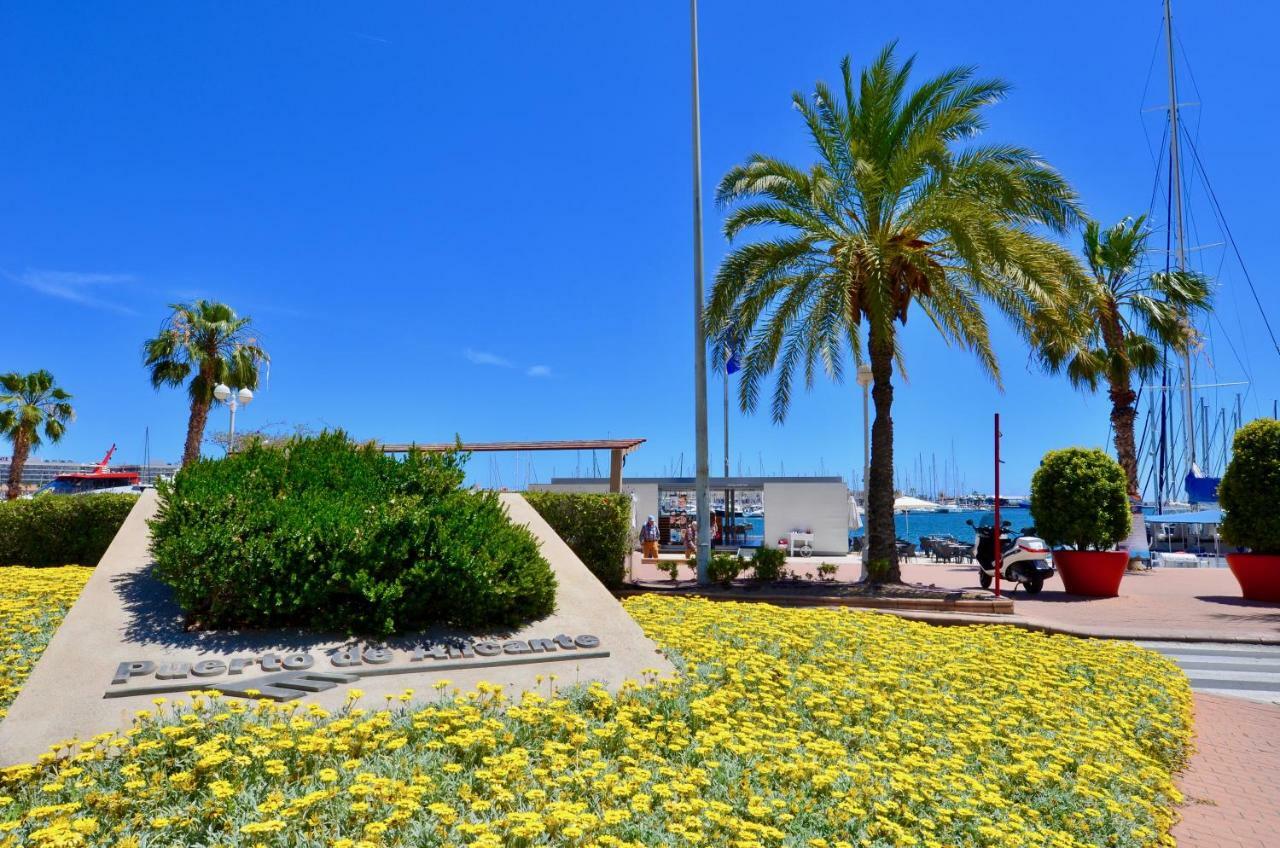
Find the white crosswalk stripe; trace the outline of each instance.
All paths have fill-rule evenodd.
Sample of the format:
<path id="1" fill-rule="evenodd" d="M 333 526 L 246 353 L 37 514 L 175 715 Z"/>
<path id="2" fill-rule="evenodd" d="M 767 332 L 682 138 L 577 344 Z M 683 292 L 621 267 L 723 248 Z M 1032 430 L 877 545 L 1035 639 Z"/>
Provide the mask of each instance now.
<path id="1" fill-rule="evenodd" d="M 1212 643 L 1137 641 L 1138 645 L 1162 653 L 1177 662 L 1189 679 L 1194 691 L 1233 696 L 1268 703 L 1280 703 L 1280 646 Z"/>

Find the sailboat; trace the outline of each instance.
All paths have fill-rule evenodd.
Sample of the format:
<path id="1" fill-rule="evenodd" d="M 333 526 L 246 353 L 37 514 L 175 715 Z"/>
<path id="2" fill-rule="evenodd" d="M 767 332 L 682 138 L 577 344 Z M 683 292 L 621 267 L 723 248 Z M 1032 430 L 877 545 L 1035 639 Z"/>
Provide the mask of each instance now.
<path id="1" fill-rule="evenodd" d="M 1241 396 L 1237 394 L 1234 414 L 1229 416 L 1224 409 L 1215 414 L 1211 428 L 1208 404 L 1201 398 L 1197 417 L 1197 391 L 1247 385 L 1249 381 L 1196 383 L 1192 350 L 1186 350 L 1172 370 L 1167 359 L 1161 385 L 1144 387 L 1155 395 L 1148 398 L 1148 412 L 1140 449 L 1144 494 L 1154 489 L 1154 497 L 1148 499 L 1159 512 L 1216 504 L 1219 479 L 1217 469 L 1225 467 L 1229 454 L 1230 435 L 1245 422 Z M 1198 177 L 1225 237 L 1223 244 L 1230 243 L 1268 332 L 1274 335 L 1214 193 L 1193 140 L 1183 132 L 1179 97 L 1176 46 L 1171 0 L 1164 0 L 1164 25 L 1168 89 L 1167 160 L 1158 166 L 1157 182 L 1167 163 L 1168 225 L 1172 242 L 1165 258 L 1165 269 L 1192 270 L 1188 254 L 1200 248 L 1187 245 L 1188 190 Z M 1216 366 L 1210 361 L 1210 369 L 1216 373 Z M 1201 335 L 1208 339 L 1207 326 Z M 1177 497 L 1184 492 L 1185 501 Z"/>

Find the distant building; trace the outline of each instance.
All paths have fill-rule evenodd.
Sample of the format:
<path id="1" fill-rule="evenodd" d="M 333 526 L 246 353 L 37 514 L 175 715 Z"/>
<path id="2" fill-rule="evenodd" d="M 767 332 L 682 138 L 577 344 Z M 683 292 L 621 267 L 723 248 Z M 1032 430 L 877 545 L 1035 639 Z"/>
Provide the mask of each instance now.
<path id="1" fill-rule="evenodd" d="M 90 471 L 95 467 L 95 463 L 88 463 L 62 459 L 49 459 L 34 457 L 28 459 L 23 468 L 22 484 L 25 489 L 33 490 L 53 481 L 55 477 L 61 474 Z M 110 470 L 114 471 L 139 473 L 142 484 L 151 485 L 159 477 L 172 477 L 181 466 L 177 463 L 152 463 L 145 466 L 134 464 L 113 465 Z M 0 457 L 0 484 L 7 480 L 12 457 Z"/>
<path id="2" fill-rule="evenodd" d="M 849 552 L 850 504 L 849 492 L 841 477 L 745 477 L 711 478 L 709 488 L 712 544 L 717 547 L 776 547 L 794 532 L 803 533 L 815 555 L 843 555 Z M 622 478 L 621 490 L 633 496 L 637 523 L 643 523 L 647 515 L 656 515 L 662 549 L 680 550 L 696 516 L 695 478 Z M 548 484 L 529 484 L 530 491 L 607 492 L 608 478 L 553 478 Z"/>

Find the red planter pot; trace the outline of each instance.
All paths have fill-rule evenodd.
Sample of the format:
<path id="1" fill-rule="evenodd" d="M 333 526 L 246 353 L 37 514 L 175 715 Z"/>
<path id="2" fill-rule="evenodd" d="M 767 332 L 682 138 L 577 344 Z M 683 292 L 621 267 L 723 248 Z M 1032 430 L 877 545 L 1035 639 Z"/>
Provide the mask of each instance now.
<path id="1" fill-rule="evenodd" d="M 1243 597 L 1248 600 L 1268 602 L 1280 602 L 1280 555 L 1249 553 L 1229 553 L 1226 558 L 1230 569 L 1240 585 Z"/>
<path id="2" fill-rule="evenodd" d="M 1054 562 L 1063 581 L 1065 591 L 1072 594 L 1099 597 L 1116 597 L 1128 564 L 1128 551 L 1088 551 L 1060 550 L 1053 553 Z"/>

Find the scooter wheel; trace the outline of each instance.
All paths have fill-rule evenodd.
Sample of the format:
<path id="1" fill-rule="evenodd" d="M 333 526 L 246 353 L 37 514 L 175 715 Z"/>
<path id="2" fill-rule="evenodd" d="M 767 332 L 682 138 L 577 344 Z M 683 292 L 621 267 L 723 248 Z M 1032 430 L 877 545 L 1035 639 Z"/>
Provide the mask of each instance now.
<path id="1" fill-rule="evenodd" d="M 981 570 L 979 570 L 978 580 L 981 587 L 985 589 L 990 587 L 993 579 L 992 576 Z"/>
<path id="2" fill-rule="evenodd" d="M 1023 586 L 1028 595 L 1033 595 L 1037 594 L 1043 589 L 1043 578 L 1035 578 L 1024 582 Z"/>

